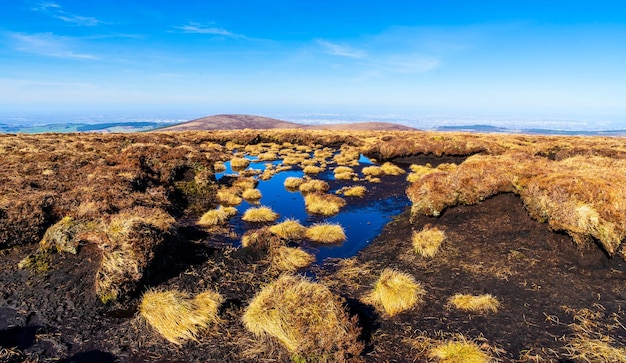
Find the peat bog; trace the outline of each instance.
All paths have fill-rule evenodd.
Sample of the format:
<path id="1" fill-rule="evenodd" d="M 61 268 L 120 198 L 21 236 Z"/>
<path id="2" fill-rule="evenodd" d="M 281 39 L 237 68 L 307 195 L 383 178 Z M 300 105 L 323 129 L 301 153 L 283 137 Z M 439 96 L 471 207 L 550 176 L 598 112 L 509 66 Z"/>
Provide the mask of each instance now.
<path id="1" fill-rule="evenodd" d="M 283 130 L 124 134 L 0 135 L 3 168 L 0 173 L 0 362 L 135 362 L 238 361 L 355 362 L 617 362 L 625 360 L 626 254 L 621 243 L 626 233 L 626 144 L 622 139 L 382 131 L 360 132 Z M 347 240 L 328 246 L 313 242 L 305 231 L 323 221 L 343 226 Z M 170 296 L 150 308 L 161 320 L 188 321 L 183 333 L 170 325 L 168 339 L 146 315 L 147 296 Z M 417 254 L 412 235 L 427 230 L 442 231 L 442 243 L 428 255 Z M 325 201 L 346 201 L 328 215 L 306 212 L 305 197 L 313 194 Z M 280 216 L 268 222 L 247 222 L 241 219 L 248 208 L 267 206 Z M 491 301 L 492 307 L 461 308 L 460 294 L 471 301 Z M 288 219 L 300 220 L 288 233 L 269 228 Z M 321 181 L 286 190 L 286 178 Z M 363 197 L 345 196 L 345 186 L 365 186 Z"/>

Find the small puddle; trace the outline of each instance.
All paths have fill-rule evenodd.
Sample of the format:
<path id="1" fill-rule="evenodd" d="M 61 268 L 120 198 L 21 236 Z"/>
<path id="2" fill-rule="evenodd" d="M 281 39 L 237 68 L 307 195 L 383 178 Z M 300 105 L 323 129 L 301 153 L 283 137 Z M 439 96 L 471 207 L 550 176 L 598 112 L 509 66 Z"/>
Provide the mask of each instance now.
<path id="1" fill-rule="evenodd" d="M 347 203 L 338 214 L 330 217 L 308 213 L 305 208 L 303 195 L 299 191 L 294 192 L 287 190 L 284 186 L 285 179 L 289 177 L 301 177 L 305 175 L 298 166 L 294 166 L 292 170 L 279 172 L 268 180 L 259 180 L 257 188 L 262 192 L 262 197 L 258 203 L 252 204 L 244 200 L 240 205 L 236 206 L 238 214 L 230 220 L 230 224 L 239 236 L 255 226 L 240 219 L 249 207 L 261 205 L 270 207 L 281 216 L 275 223 L 279 223 L 287 219 L 298 219 L 302 225 L 307 227 L 320 222 L 338 223 L 344 228 L 347 239 L 340 245 L 323 246 L 305 242 L 302 247 L 315 255 L 318 263 L 327 258 L 348 258 L 355 255 L 381 233 L 382 229 L 395 216 L 401 213 L 410 203 L 405 194 L 406 182 L 398 183 L 405 180 L 406 174 L 399 176 L 381 176 L 382 183 L 376 184 L 365 181 L 335 180 L 333 172 L 330 167 L 318 174 L 311 175 L 312 178 L 327 181 L 331 186 L 328 194 L 333 194 L 343 186 L 364 185 L 368 190 L 387 188 L 383 197 L 366 194 L 363 198 L 343 197 Z M 252 161 L 246 170 L 252 169 L 265 170 L 266 161 L 258 161 L 253 157 L 245 157 Z M 367 158 L 362 155 L 359 160 L 360 165 L 352 168 L 362 177 L 360 172 L 363 167 L 375 164 Z M 217 181 L 225 176 L 234 174 L 229 161 L 224 163 L 227 170 L 215 174 Z M 395 180 L 393 190 L 389 190 L 386 185 L 389 179 Z M 281 160 L 270 162 L 274 165 L 281 165 Z M 240 246 L 241 241 L 237 240 L 234 245 Z"/>

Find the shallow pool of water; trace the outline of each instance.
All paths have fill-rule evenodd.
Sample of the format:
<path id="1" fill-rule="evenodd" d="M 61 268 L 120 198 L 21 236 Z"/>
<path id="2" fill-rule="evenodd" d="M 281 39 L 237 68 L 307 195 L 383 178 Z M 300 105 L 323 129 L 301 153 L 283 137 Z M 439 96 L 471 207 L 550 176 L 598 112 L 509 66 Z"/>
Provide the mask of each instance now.
<path id="1" fill-rule="evenodd" d="M 290 218 L 299 220 L 301 224 L 307 227 L 315 223 L 322 222 L 339 223 L 344 228 L 347 238 L 345 242 L 340 245 L 323 246 L 305 242 L 302 247 L 315 255 L 319 263 L 326 258 L 345 258 L 354 256 L 380 234 L 384 226 L 396 215 L 400 213 L 409 205 L 409 201 L 404 192 L 406 185 L 386 194 L 383 199 L 365 197 L 361 198 L 343 197 L 347 203 L 338 214 L 329 217 L 308 213 L 305 208 L 303 195 L 299 192 L 288 191 L 284 186 L 285 179 L 289 177 L 301 177 L 305 174 L 295 165 L 292 170 L 280 172 L 267 181 L 259 180 L 258 188 L 263 196 L 257 204 L 252 204 L 244 200 L 237 208 L 238 214 L 229 221 L 239 237 L 249 229 L 259 227 L 241 220 L 243 214 L 249 207 L 261 205 L 270 207 L 280 216 L 276 223 L 283 221 Z M 364 185 L 368 189 L 375 185 L 365 181 L 360 182 L 346 181 L 335 181 L 332 170 L 329 169 L 311 177 L 331 182 L 331 189 L 327 192 L 332 194 L 342 186 Z M 248 169 L 255 169 L 264 170 L 266 162 L 259 162 L 252 158 L 248 158 L 252 161 Z M 215 174 L 218 180 L 225 176 L 233 173 L 229 162 L 225 162 L 226 171 Z M 361 156 L 360 166 L 353 168 L 357 173 L 365 166 L 374 164 L 368 159 Z M 383 183 L 375 186 L 384 186 L 386 178 L 405 178 L 405 176 L 394 177 L 388 176 L 382 176 Z M 271 164 L 278 165 L 281 161 L 276 161 Z"/>

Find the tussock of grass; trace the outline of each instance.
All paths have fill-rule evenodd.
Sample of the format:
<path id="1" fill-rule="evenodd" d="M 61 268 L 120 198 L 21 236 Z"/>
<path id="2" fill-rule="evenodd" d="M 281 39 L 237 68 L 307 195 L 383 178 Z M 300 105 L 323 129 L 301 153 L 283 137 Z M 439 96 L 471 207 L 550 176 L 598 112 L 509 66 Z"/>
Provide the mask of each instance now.
<path id="1" fill-rule="evenodd" d="M 265 153 L 260 153 L 258 156 L 258 160 L 261 161 L 271 161 L 276 160 L 278 159 L 278 155 L 276 153 L 272 152 L 263 152 Z"/>
<path id="2" fill-rule="evenodd" d="M 247 231 L 242 237 L 241 242 L 243 247 L 248 247 L 268 251 L 272 250 L 280 246 L 284 245 L 284 241 L 283 241 L 277 236 L 270 232 L 268 228 L 266 227 L 260 229 L 252 230 Z"/>
<path id="3" fill-rule="evenodd" d="M 441 245 L 446 239 L 445 233 L 436 227 L 425 226 L 423 230 L 419 232 L 413 232 L 412 239 L 412 244 L 414 249 L 417 254 L 426 257 L 432 257 L 438 252 Z"/>
<path id="4" fill-rule="evenodd" d="M 347 197 L 363 197 L 367 191 L 366 187 L 362 186 L 353 186 L 342 190 L 343 195 Z"/>
<path id="5" fill-rule="evenodd" d="M 262 195 L 262 193 L 257 189 L 247 189 L 243 191 L 242 195 L 243 199 L 255 201 L 261 199 Z"/>
<path id="6" fill-rule="evenodd" d="M 309 227 L 306 232 L 306 237 L 310 240 L 317 243 L 326 244 L 333 244 L 340 243 L 346 240 L 346 236 L 344 230 L 342 226 L 338 224 L 322 223 L 318 223 Z"/>
<path id="7" fill-rule="evenodd" d="M 199 225 L 206 226 L 212 226 L 224 223 L 230 218 L 236 214 L 237 212 L 236 208 L 232 207 L 226 207 L 220 206 L 219 208 L 208 211 L 204 213 L 198 222 Z"/>
<path id="8" fill-rule="evenodd" d="M 307 228 L 300 224 L 298 220 L 288 219 L 280 223 L 269 227 L 269 231 L 279 237 L 286 240 L 299 240 L 305 237 L 305 235 Z"/>
<path id="9" fill-rule="evenodd" d="M 279 246 L 276 248 L 271 250 L 270 255 L 270 264 L 273 269 L 283 272 L 294 272 L 300 269 L 311 265 L 315 261 L 315 257 L 300 248 L 295 248 L 284 246 Z"/>
<path id="10" fill-rule="evenodd" d="M 315 179 L 311 179 L 302 183 L 299 187 L 300 192 L 304 193 L 321 192 L 325 192 L 329 190 L 330 188 L 329 184 L 324 181 Z"/>
<path id="11" fill-rule="evenodd" d="M 240 171 L 245 169 L 249 166 L 250 162 L 250 160 L 245 158 L 239 157 L 233 157 L 230 161 L 232 170 L 236 171 Z"/>
<path id="12" fill-rule="evenodd" d="M 241 204 L 242 200 L 243 199 L 233 192 L 228 190 L 219 190 L 216 195 L 218 200 L 221 204 L 229 206 L 233 206 Z"/>
<path id="13" fill-rule="evenodd" d="M 334 174 L 350 173 L 354 173 L 354 172 L 353 168 L 345 166 L 338 166 L 333 169 Z"/>
<path id="14" fill-rule="evenodd" d="M 383 175 L 384 173 L 383 169 L 379 166 L 367 166 L 362 169 L 362 174 L 367 176 L 371 176 L 375 177 Z"/>
<path id="15" fill-rule="evenodd" d="M 389 268 L 385 268 L 382 272 L 375 284 L 373 289 L 370 294 L 365 298 L 366 302 L 371 303 L 391 317 L 403 311 L 410 309 L 423 300 L 422 297 L 425 293 L 425 291 L 419 282 L 415 281 L 414 277 L 406 273 Z"/>
<path id="16" fill-rule="evenodd" d="M 262 206 L 258 207 L 254 207 L 250 208 L 244 212 L 244 214 L 241 219 L 247 222 L 272 222 L 276 220 L 279 216 L 278 214 L 273 211 L 270 207 Z"/>
<path id="17" fill-rule="evenodd" d="M 405 170 L 390 162 L 386 162 L 380 166 L 382 170 L 385 175 L 395 175 L 393 176 L 401 175 L 406 173 Z"/>
<path id="18" fill-rule="evenodd" d="M 366 175 L 365 178 L 365 180 L 370 182 L 373 183 L 381 183 L 381 179 L 377 177 L 373 177 L 369 175 Z"/>
<path id="19" fill-rule="evenodd" d="M 186 340 L 195 340 L 200 330 L 206 328 L 210 325 L 218 322 L 218 309 L 224 299 L 217 292 L 204 292 L 191 299 L 185 293 L 174 290 L 161 291 L 155 290 L 149 290 L 143 296 L 139 308 L 141 316 L 161 335 L 173 344 L 180 345 Z"/>
<path id="20" fill-rule="evenodd" d="M 227 168 L 226 167 L 224 163 L 220 161 L 216 162 L 215 162 L 213 166 L 215 172 L 217 172 L 217 173 L 226 171 Z"/>
<path id="21" fill-rule="evenodd" d="M 335 173 L 334 175 L 335 179 L 340 180 L 350 180 L 354 178 L 355 176 L 355 174 L 351 172 L 348 172 L 344 173 Z"/>
<path id="22" fill-rule="evenodd" d="M 243 191 L 256 188 L 257 184 L 258 186 L 258 181 L 253 177 L 239 177 L 233 182 L 233 186 L 235 190 Z"/>
<path id="23" fill-rule="evenodd" d="M 492 361 L 491 357 L 478 346 L 475 342 L 464 339 L 449 341 L 430 350 L 429 355 L 432 359 L 437 359 L 437 362 L 446 363 L 488 363 Z"/>
<path id="24" fill-rule="evenodd" d="M 344 310 L 343 301 L 333 294 L 324 286 L 299 276 L 283 275 L 263 289 L 252 299 L 243 316 L 243 322 L 247 329 L 257 336 L 269 336 L 281 343 L 291 354 L 295 361 L 317 361 L 321 362 L 342 361 L 360 355 L 364 345 L 358 341 L 360 330 Z"/>
<path id="25" fill-rule="evenodd" d="M 312 193 L 305 196 L 305 207 L 308 212 L 313 213 L 329 216 L 337 214 L 340 210 L 347 203 L 343 199 L 337 196 L 329 194 Z"/>
<path id="26" fill-rule="evenodd" d="M 306 174 L 317 174 L 325 170 L 324 169 L 324 168 L 318 166 L 312 165 L 308 165 L 303 168 L 303 172 Z"/>
<path id="27" fill-rule="evenodd" d="M 304 183 L 304 179 L 296 177 L 287 177 L 284 182 L 284 185 L 287 189 L 296 190 Z"/>
<path id="28" fill-rule="evenodd" d="M 454 307 L 461 310 L 478 313 L 497 312 L 500 306 L 500 302 L 496 298 L 489 294 L 478 295 L 456 294 L 449 299 L 449 304 Z"/>
<path id="29" fill-rule="evenodd" d="M 570 341 L 566 347 L 570 357 L 578 361 L 593 363 L 597 362 L 608 363 L 626 363 L 626 348 L 613 346 L 614 342 L 612 338 L 608 336 L 602 336 L 598 338 L 592 338 L 583 334 L 576 334 Z"/>

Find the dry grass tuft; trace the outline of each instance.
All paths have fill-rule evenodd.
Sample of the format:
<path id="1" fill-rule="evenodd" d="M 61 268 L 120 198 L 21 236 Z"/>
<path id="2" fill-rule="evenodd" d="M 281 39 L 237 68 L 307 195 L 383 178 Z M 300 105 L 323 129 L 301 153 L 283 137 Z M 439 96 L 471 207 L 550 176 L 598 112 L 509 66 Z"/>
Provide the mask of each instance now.
<path id="1" fill-rule="evenodd" d="M 247 189 L 243 191 L 242 195 L 243 199 L 247 200 L 256 201 L 262 198 L 262 193 L 257 189 Z"/>
<path id="2" fill-rule="evenodd" d="M 84 224 L 77 222 L 73 218 L 66 216 L 58 222 L 50 227 L 46 231 L 43 238 L 40 242 L 40 246 L 43 251 L 47 251 L 54 247 L 59 252 L 68 252 L 73 254 L 77 254 L 77 249 L 80 241 L 77 235 L 82 232 L 86 232 Z"/>
<path id="3" fill-rule="evenodd" d="M 279 237 L 286 240 L 299 240 L 305 237 L 306 232 L 307 228 L 300 224 L 298 220 L 288 219 L 280 223 L 269 227 L 269 231 Z"/>
<path id="4" fill-rule="evenodd" d="M 437 359 L 438 362 L 443 363 L 487 363 L 492 362 L 491 357 L 478 346 L 475 342 L 462 338 L 457 340 L 449 341 L 430 350 L 429 355 L 432 359 Z"/>
<path id="5" fill-rule="evenodd" d="M 268 251 L 270 251 L 280 246 L 284 246 L 284 242 L 277 236 L 270 232 L 267 227 L 259 229 L 247 231 L 242 237 L 241 242 L 243 247 L 248 247 Z"/>
<path id="6" fill-rule="evenodd" d="M 386 162 L 380 166 L 382 170 L 385 175 L 391 175 L 395 176 L 404 174 L 407 172 L 406 171 L 394 164 L 390 162 Z"/>
<path id="7" fill-rule="evenodd" d="M 250 162 L 250 160 L 245 158 L 235 157 L 233 157 L 230 161 L 232 170 L 235 171 L 241 171 L 245 169 L 249 166 Z"/>
<path id="8" fill-rule="evenodd" d="M 273 211 L 270 207 L 262 206 L 258 207 L 254 207 L 250 208 L 244 212 L 244 214 L 241 219 L 247 222 L 272 222 L 276 220 L 279 216 L 278 214 Z"/>
<path id="9" fill-rule="evenodd" d="M 298 189 L 303 193 L 321 192 L 325 192 L 329 190 L 330 188 L 329 184 L 324 181 L 315 179 L 310 179 L 312 180 L 305 181 L 300 185 Z"/>
<path id="10" fill-rule="evenodd" d="M 363 197 L 367 191 L 367 188 L 363 186 L 352 186 L 354 187 L 350 187 L 343 189 L 342 190 L 342 194 L 347 197 Z"/>
<path id="11" fill-rule="evenodd" d="M 233 206 L 241 204 L 242 200 L 242 198 L 232 191 L 224 189 L 217 192 L 217 198 L 220 203 L 224 205 L 231 206 Z"/>
<path id="12" fill-rule="evenodd" d="M 367 166 L 362 169 L 362 174 L 368 176 L 377 177 L 383 175 L 384 173 L 383 169 L 379 166 Z"/>
<path id="13" fill-rule="evenodd" d="M 422 297 L 425 293 L 425 291 L 419 282 L 416 281 L 412 275 L 389 268 L 385 268 L 382 272 L 375 284 L 373 289 L 369 295 L 365 298 L 365 301 L 372 304 L 387 314 L 391 317 L 403 311 L 410 309 L 422 301 Z"/>
<path id="14" fill-rule="evenodd" d="M 284 185 L 287 189 L 296 190 L 300 187 L 300 185 L 304 183 L 304 179 L 295 177 L 287 177 L 284 182 Z"/>
<path id="15" fill-rule="evenodd" d="M 214 226 L 225 222 L 237 213 L 237 209 L 233 207 L 226 207 L 220 206 L 219 208 L 211 210 L 203 214 L 198 223 L 199 225 L 206 226 Z"/>
<path id="16" fill-rule="evenodd" d="M 226 171 L 227 168 L 226 167 L 224 163 L 220 161 L 218 161 L 214 163 L 213 167 L 215 172 L 217 173 Z"/>
<path id="17" fill-rule="evenodd" d="M 449 304 L 454 307 L 461 310 L 478 313 L 497 312 L 500 306 L 500 302 L 496 298 L 489 294 L 478 295 L 456 294 L 449 299 Z"/>
<path id="18" fill-rule="evenodd" d="M 315 261 L 315 257 L 300 248 L 295 248 L 284 246 L 278 246 L 278 247 L 270 251 L 270 264 L 272 269 L 282 272 L 294 272 L 300 269 L 311 265 Z"/>
<path id="19" fill-rule="evenodd" d="M 440 230 L 436 227 L 425 226 L 423 230 L 419 232 L 413 232 L 412 239 L 412 244 L 414 249 L 417 254 L 426 257 L 432 257 L 438 252 L 441 245 L 445 240 L 446 236 L 444 232 Z"/>
<path id="20" fill-rule="evenodd" d="M 325 286 L 310 281 L 303 277 L 287 275 L 282 275 L 277 280 L 263 288 L 253 299 L 247 307 L 243 316 L 243 322 L 247 329 L 257 336 L 268 336 L 279 341 L 292 355 L 292 359 L 298 361 L 337 362 L 352 358 L 360 355 L 364 345 L 357 340 L 361 330 L 356 326 L 356 319 L 351 319 L 344 309 L 343 301 L 328 290 Z"/>
<path id="21" fill-rule="evenodd" d="M 576 334 L 570 341 L 566 347 L 570 357 L 578 361 L 592 363 L 626 363 L 626 348 L 622 347 L 616 347 L 611 344 L 615 344 L 614 340 L 608 336 L 602 336 L 595 339 L 583 334 Z"/>
<path id="22" fill-rule="evenodd" d="M 312 165 L 308 165 L 303 168 L 303 172 L 306 174 L 317 174 L 325 170 L 324 169 L 324 168 L 318 166 Z"/>
<path id="23" fill-rule="evenodd" d="M 342 226 L 338 224 L 322 223 L 318 223 L 309 227 L 306 232 L 306 237 L 310 240 L 317 243 L 326 244 L 335 244 L 340 243 L 346 240 L 346 236 L 344 230 Z"/>
<path id="24" fill-rule="evenodd" d="M 340 209 L 346 204 L 345 200 L 340 197 L 330 194 L 313 193 L 305 195 L 305 205 L 307 212 L 319 214 L 326 216 L 330 216 L 339 213 Z"/>
<path id="25" fill-rule="evenodd" d="M 206 328 L 211 324 L 219 322 L 218 309 L 224 299 L 218 292 L 206 292 L 199 294 L 193 299 L 189 298 L 185 293 L 174 290 L 161 291 L 151 290 L 144 293 L 139 308 L 141 316 L 161 335 L 167 340 L 174 344 L 180 345 L 186 340 L 195 340 L 200 330 Z"/>

